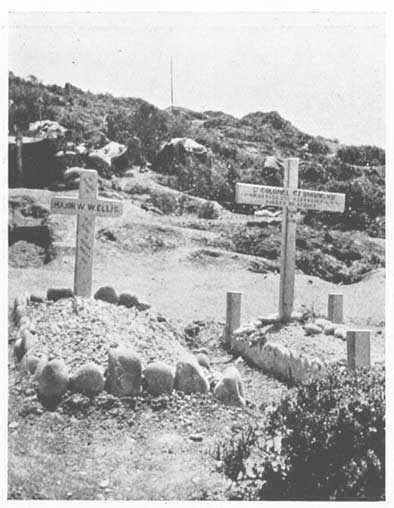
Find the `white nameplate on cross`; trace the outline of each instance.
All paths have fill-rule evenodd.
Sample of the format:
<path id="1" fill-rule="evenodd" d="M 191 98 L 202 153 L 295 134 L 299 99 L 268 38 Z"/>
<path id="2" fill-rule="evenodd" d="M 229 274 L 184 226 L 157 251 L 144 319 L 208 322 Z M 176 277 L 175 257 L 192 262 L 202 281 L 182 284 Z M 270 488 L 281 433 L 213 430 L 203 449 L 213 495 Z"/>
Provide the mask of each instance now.
<path id="1" fill-rule="evenodd" d="M 278 206 L 278 207 L 291 206 L 298 208 L 324 211 L 343 212 L 345 204 L 345 194 L 295 189 L 288 189 L 276 187 L 237 183 L 236 188 L 236 202 L 253 205 Z"/>
<path id="2" fill-rule="evenodd" d="M 332 212 L 343 212 L 345 208 L 345 194 L 298 189 L 298 158 L 290 158 L 285 160 L 284 169 L 284 187 L 263 186 L 250 184 L 236 183 L 235 203 L 254 205 L 283 207 L 281 259 L 280 272 L 279 320 L 290 319 L 293 308 L 295 271 L 296 229 L 295 213 L 298 208 Z"/>
<path id="3" fill-rule="evenodd" d="M 91 297 L 92 279 L 93 253 L 95 229 L 95 216 L 108 217 L 117 217 L 122 215 L 123 211 L 123 204 L 119 201 L 108 199 L 98 199 L 98 175 L 96 170 L 82 170 L 80 176 L 79 198 L 67 196 L 53 197 L 51 201 L 51 211 L 55 213 L 70 215 L 70 214 L 77 215 L 77 227 L 76 256 L 74 282 L 74 291 L 75 295 L 87 297 Z"/>

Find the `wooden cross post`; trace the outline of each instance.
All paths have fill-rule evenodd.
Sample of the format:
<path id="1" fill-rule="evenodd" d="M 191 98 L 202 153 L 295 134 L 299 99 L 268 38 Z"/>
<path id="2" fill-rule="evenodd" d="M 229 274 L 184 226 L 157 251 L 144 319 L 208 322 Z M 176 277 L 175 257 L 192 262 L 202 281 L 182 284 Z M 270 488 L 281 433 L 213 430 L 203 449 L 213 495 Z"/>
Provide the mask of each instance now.
<path id="1" fill-rule="evenodd" d="M 296 256 L 296 204 L 292 193 L 288 192 L 288 202 L 285 201 L 282 214 L 282 235 L 280 267 L 279 315 L 279 319 L 289 319 L 293 309 Z M 298 189 L 298 173 L 299 159 L 295 158 L 290 158 L 285 160 L 284 169 L 284 189 L 293 190 Z"/>
<path id="2" fill-rule="evenodd" d="M 79 198 L 65 196 L 53 197 L 51 201 L 51 211 L 55 213 L 70 215 L 77 215 L 77 224 L 76 257 L 74 277 L 74 292 L 76 296 L 91 297 L 92 281 L 93 251 L 95 231 L 95 216 L 108 217 L 114 217 L 121 216 L 123 212 L 123 207 L 122 202 L 114 200 L 98 198 L 98 175 L 96 170 L 81 170 L 80 179 Z"/>
<path id="3" fill-rule="evenodd" d="M 298 189 L 298 172 L 299 158 L 289 158 L 284 161 L 284 188 L 278 187 L 236 183 L 236 203 L 253 205 L 283 207 L 282 234 L 280 274 L 279 313 L 279 319 L 283 321 L 290 319 L 293 310 L 296 257 L 296 220 L 295 213 L 298 208 L 335 212 L 343 212 L 345 207 L 345 195 L 343 194 Z"/>

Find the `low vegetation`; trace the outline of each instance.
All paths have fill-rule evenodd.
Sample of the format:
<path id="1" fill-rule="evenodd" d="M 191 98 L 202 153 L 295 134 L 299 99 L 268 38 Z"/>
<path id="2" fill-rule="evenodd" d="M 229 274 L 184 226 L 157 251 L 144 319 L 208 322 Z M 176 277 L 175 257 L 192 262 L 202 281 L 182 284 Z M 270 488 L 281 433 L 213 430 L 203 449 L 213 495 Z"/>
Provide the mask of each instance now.
<path id="1" fill-rule="evenodd" d="M 96 131 L 110 139 L 128 145 L 130 164 L 151 162 L 155 170 L 163 173 L 163 183 L 183 192 L 215 201 L 234 210 L 234 188 L 237 181 L 273 185 L 282 185 L 282 171 L 264 166 L 265 157 L 273 155 L 280 158 L 291 156 L 300 158 L 300 187 L 311 189 L 347 193 L 345 214 L 334 214 L 309 212 L 304 221 L 316 228 L 326 225 L 347 230 L 364 230 L 373 236 L 384 237 L 385 231 L 385 151 L 376 146 L 344 146 L 337 141 L 305 134 L 275 112 L 258 112 L 249 114 L 239 119 L 221 112 L 208 111 L 201 113 L 179 108 L 161 110 L 141 99 L 131 98 L 116 98 L 109 94 L 96 94 L 84 91 L 68 83 L 63 86 L 43 84 L 32 75 L 26 80 L 9 73 L 10 102 L 9 115 L 10 131 L 20 129 L 25 132 L 29 123 L 41 117 L 57 121 L 69 129 L 73 140 L 77 142 L 84 141 Z M 156 158 L 162 144 L 174 137 L 190 137 L 209 148 L 209 155 L 204 162 L 186 154 L 181 161 L 175 158 L 170 167 L 161 167 Z M 239 211 L 250 212 L 253 208 L 243 207 Z"/>
<path id="2" fill-rule="evenodd" d="M 231 499 L 246 500 L 385 500 L 385 380 L 384 369 L 379 365 L 372 369 L 351 371 L 336 367 L 325 379 L 311 382 L 290 393 L 271 411 L 264 427 L 250 427 L 228 441 L 220 443 L 216 451 L 216 459 L 220 461 L 220 468 L 233 483 Z M 273 445 L 274 439 L 282 441 L 280 445 Z"/>

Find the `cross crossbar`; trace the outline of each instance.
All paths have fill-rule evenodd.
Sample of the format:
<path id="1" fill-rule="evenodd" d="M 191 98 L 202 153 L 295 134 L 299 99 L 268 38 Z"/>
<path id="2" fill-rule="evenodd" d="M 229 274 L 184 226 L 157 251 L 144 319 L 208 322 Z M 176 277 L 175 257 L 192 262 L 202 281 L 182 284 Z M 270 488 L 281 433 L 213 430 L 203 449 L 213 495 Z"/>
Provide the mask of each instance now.
<path id="1" fill-rule="evenodd" d="M 289 158 L 284 161 L 284 187 L 266 186 L 242 183 L 237 183 L 235 201 L 239 204 L 280 207 L 283 209 L 280 272 L 279 311 L 279 320 L 289 320 L 293 309 L 296 259 L 295 253 L 296 247 L 296 217 L 295 213 L 297 209 L 304 209 L 334 212 L 343 212 L 345 208 L 345 194 L 298 189 L 298 172 L 299 158 Z"/>
<path id="2" fill-rule="evenodd" d="M 93 253 L 95 230 L 95 217 L 117 217 L 123 214 L 123 206 L 121 201 L 98 198 L 98 175 L 96 170 L 81 170 L 80 177 L 80 186 L 78 198 L 70 196 L 53 197 L 51 201 L 51 211 L 55 213 L 70 215 L 77 215 L 77 225 L 76 256 L 74 278 L 74 293 L 79 296 L 89 297 L 91 294 L 92 280 Z"/>

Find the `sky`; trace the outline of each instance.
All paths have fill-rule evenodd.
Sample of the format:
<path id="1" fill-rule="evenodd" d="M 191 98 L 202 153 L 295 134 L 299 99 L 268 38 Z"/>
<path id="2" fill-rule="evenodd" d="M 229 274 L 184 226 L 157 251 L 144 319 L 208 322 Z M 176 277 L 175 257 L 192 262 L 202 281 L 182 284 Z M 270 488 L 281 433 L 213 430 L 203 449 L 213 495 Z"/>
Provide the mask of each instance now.
<path id="1" fill-rule="evenodd" d="M 197 110 L 219 110 L 239 117 L 254 111 L 278 111 L 282 116 L 307 133 L 336 139 L 346 144 L 374 144 L 385 147 L 385 19 L 383 14 L 359 13 L 170 13 L 34 13 L 18 12 L 9 15 L 9 69 L 23 77 L 33 74 L 45 83 L 63 85 L 68 82 L 93 92 L 109 92 L 117 96 L 140 97 L 163 109 L 170 105 L 170 57 L 174 66 L 174 105 Z"/>

